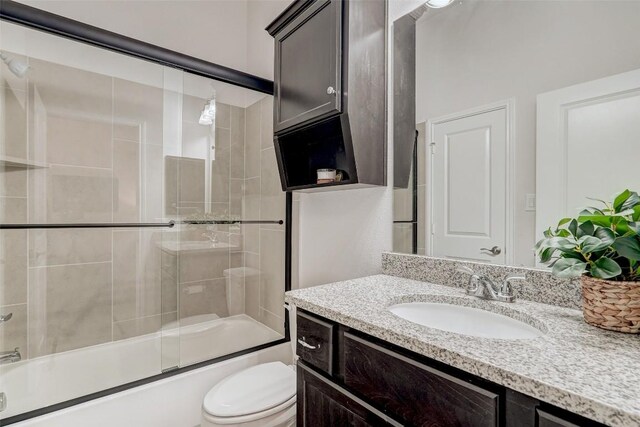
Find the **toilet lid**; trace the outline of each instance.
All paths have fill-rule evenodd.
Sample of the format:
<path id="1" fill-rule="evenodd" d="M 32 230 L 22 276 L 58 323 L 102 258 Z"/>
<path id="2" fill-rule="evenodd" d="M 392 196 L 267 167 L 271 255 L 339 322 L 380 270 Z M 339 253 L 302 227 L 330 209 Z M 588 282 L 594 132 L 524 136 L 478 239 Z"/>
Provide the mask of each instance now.
<path id="1" fill-rule="evenodd" d="M 296 395 L 296 375 L 294 370 L 281 362 L 271 362 L 249 368 L 225 378 L 210 390 L 204 398 L 203 407 L 206 412 L 214 416 L 223 417 L 233 417 L 262 412 L 284 403 Z"/>

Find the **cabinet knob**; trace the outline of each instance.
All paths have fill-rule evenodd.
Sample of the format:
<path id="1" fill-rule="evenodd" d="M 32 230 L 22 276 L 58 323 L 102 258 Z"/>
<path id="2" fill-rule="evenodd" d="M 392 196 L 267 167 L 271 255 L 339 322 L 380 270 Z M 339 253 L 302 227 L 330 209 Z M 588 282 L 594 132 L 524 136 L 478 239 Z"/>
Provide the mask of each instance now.
<path id="1" fill-rule="evenodd" d="M 330 85 L 327 89 L 327 93 L 328 95 L 332 95 L 336 94 L 336 90 L 331 86 Z"/>

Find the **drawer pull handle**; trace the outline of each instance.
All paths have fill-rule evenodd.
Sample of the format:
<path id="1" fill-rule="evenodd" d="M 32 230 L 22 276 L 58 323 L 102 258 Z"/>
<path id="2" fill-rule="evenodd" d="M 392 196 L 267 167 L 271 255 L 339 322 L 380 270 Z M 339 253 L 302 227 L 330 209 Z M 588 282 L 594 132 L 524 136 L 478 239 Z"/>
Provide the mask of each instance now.
<path id="1" fill-rule="evenodd" d="M 304 336 L 302 339 L 298 339 L 297 342 L 303 347 L 310 350 L 316 350 L 320 349 L 320 344 L 318 344 L 315 346 L 311 345 L 304 340 Z"/>

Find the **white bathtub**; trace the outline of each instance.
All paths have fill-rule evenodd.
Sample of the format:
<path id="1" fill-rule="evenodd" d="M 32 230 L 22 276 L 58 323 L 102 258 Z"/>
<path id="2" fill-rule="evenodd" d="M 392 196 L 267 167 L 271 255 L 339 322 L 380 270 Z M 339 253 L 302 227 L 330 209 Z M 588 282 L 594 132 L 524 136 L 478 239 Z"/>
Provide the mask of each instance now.
<path id="1" fill-rule="evenodd" d="M 2 419 L 36 409 L 158 374 L 162 369 L 178 365 L 183 366 L 214 358 L 279 339 L 281 335 L 246 315 L 239 315 L 195 323 L 191 320 L 186 322 L 191 324 L 125 340 L 98 345 L 0 366 L 0 391 L 7 395 L 7 409 L 0 413 L 0 425 Z"/>

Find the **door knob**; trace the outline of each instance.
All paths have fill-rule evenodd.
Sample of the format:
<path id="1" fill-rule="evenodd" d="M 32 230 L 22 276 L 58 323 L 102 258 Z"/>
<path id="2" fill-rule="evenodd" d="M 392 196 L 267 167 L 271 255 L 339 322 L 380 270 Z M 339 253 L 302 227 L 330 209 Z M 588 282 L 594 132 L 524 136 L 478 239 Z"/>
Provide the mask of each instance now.
<path id="1" fill-rule="evenodd" d="M 328 95 L 332 95 L 336 94 L 336 90 L 331 86 L 330 85 L 327 89 L 327 93 Z"/>
<path id="2" fill-rule="evenodd" d="M 482 248 L 479 250 L 488 252 L 489 255 L 496 256 L 500 254 L 501 254 L 501 250 L 498 246 L 494 246 L 491 248 Z"/>

